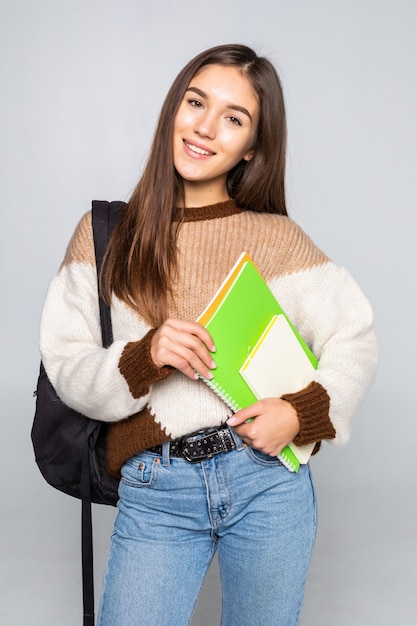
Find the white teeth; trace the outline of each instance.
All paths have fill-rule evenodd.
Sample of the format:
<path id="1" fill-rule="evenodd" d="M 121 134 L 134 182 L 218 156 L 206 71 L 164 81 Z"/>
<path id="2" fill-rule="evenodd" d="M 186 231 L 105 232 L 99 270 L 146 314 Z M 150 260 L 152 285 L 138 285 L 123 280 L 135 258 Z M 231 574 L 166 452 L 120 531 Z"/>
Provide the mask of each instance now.
<path id="1" fill-rule="evenodd" d="M 189 149 L 194 152 L 202 155 L 209 156 L 211 153 L 195 146 L 187 143 L 188 142 L 184 142 L 188 149 Z"/>

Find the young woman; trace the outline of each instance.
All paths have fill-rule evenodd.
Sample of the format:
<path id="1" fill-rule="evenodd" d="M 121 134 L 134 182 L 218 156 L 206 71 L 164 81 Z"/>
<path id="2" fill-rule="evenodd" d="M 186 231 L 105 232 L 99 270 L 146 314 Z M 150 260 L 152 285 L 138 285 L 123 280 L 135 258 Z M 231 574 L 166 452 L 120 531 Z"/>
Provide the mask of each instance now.
<path id="1" fill-rule="evenodd" d="M 63 400 L 87 416 L 109 422 L 107 450 L 109 472 L 121 477 L 118 510 L 104 583 L 98 623 L 102 626 L 182 626 L 188 624 L 212 556 L 218 551 L 223 599 L 221 623 L 227 626 L 291 626 L 299 623 L 305 583 L 316 531 L 316 504 L 308 464 L 292 474 L 276 457 L 291 440 L 300 445 L 328 440 L 340 445 L 349 439 L 352 418 L 373 379 L 377 353 L 369 304 L 348 272 L 334 264 L 287 215 L 284 188 L 286 140 L 285 110 L 280 81 L 271 63 L 243 45 L 224 45 L 207 50 L 192 60 L 177 76 L 164 103 L 146 168 L 111 238 L 107 256 L 106 289 L 112 308 L 114 343 L 106 351 L 101 345 L 90 213 L 84 216 L 76 229 L 59 272 L 50 287 L 42 319 L 41 350 L 48 375 Z M 250 254 L 285 311 L 321 361 L 305 388 L 279 398 L 266 398 L 234 414 L 197 376 L 212 377 L 216 356 L 212 338 L 196 320 L 243 250 Z M 209 437 L 220 447 L 213 457 L 203 451 L 200 461 L 191 464 L 182 455 L 179 440 L 203 442 Z"/>

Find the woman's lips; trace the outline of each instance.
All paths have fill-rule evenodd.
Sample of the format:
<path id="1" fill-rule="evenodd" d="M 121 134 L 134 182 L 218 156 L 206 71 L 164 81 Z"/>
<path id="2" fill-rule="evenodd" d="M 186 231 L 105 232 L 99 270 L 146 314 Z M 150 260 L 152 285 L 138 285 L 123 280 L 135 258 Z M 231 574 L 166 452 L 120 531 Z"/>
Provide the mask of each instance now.
<path id="1" fill-rule="evenodd" d="M 191 152 L 196 155 L 207 157 L 212 156 L 216 153 L 215 152 L 208 150 L 207 147 L 200 144 L 197 144 L 193 142 L 188 141 L 184 139 L 183 142 L 186 148 Z"/>

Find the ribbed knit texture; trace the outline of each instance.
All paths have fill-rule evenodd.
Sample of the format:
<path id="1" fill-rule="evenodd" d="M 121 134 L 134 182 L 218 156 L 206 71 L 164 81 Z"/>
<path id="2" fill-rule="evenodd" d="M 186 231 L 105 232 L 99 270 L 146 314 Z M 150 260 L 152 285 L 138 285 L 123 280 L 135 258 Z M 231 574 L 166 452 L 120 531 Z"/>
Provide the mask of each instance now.
<path id="1" fill-rule="evenodd" d="M 130 392 L 134 398 L 141 398 L 149 392 L 149 385 L 144 381 L 153 381 L 154 383 L 160 380 L 164 380 L 172 372 L 172 368 L 168 367 L 158 368 L 154 365 L 150 357 L 150 348 L 151 340 L 156 330 L 153 329 L 146 334 L 144 338 L 136 342 L 131 342 L 127 343 L 120 358 L 119 367 L 121 373 L 128 382 Z"/>
<path id="2" fill-rule="evenodd" d="M 349 273 L 332 262 L 290 218 L 240 209 L 231 200 L 206 207 L 178 210 L 177 270 L 172 279 L 172 294 L 168 303 L 168 316 L 193 320 L 198 318 L 242 252 L 248 251 L 282 307 L 319 359 L 319 367 L 297 393 L 284 396 L 296 409 L 301 429 L 294 443 L 303 444 L 328 440 L 342 445 L 349 439 L 353 417 L 373 379 L 377 358 L 372 312 L 366 299 Z M 150 342 L 154 331 L 138 313 L 114 297 L 112 302 L 113 344 L 106 350 L 102 349 L 97 298 L 97 284 L 90 212 L 81 220 L 71 240 L 59 272 L 50 285 L 41 322 L 41 352 L 48 376 L 63 401 L 85 415 L 111 423 L 108 434 L 108 461 L 110 470 L 117 475 L 123 462 L 140 450 L 226 421 L 231 411 L 202 381 L 192 381 L 174 368 L 156 368 L 150 356 Z"/>
<path id="3" fill-rule="evenodd" d="M 282 395 L 282 399 L 288 401 L 296 410 L 300 425 L 300 430 L 294 441 L 296 445 L 301 446 L 324 439 L 330 440 L 336 436 L 336 432 L 331 422 L 328 417 L 329 411 L 330 399 L 325 389 L 318 383 L 313 381 L 304 389 L 296 393 L 286 394 Z"/>

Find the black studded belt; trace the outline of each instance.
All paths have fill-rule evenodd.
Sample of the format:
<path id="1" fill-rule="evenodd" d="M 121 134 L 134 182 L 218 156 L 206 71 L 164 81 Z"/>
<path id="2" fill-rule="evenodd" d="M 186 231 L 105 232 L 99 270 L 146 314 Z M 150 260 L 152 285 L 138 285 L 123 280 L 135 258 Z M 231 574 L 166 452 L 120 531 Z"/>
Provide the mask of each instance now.
<path id="1" fill-rule="evenodd" d="M 210 428 L 196 432 L 181 438 L 176 439 L 170 442 L 170 456 L 184 459 L 190 463 L 196 463 L 204 460 L 209 459 L 218 454 L 228 452 L 237 448 L 229 427 L 220 427 Z M 162 444 L 149 448 L 148 450 L 157 454 L 162 455 Z"/>

